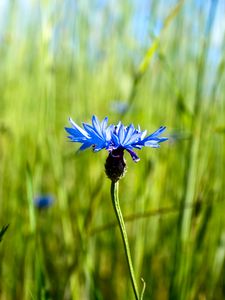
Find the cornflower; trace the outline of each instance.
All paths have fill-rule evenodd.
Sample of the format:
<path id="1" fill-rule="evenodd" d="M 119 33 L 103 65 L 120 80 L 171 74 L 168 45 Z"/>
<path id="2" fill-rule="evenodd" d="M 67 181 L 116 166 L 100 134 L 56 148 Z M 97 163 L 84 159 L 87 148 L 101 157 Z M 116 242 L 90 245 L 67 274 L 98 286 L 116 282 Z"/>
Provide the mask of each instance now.
<path id="1" fill-rule="evenodd" d="M 126 163 L 124 157 L 124 151 L 126 150 L 132 158 L 134 162 L 138 162 L 140 159 L 134 150 L 142 149 L 145 145 L 146 147 L 159 148 L 160 143 L 165 141 L 169 138 L 159 136 L 165 131 L 166 127 L 162 126 L 152 134 L 148 135 L 146 130 L 142 131 L 139 125 L 136 129 L 133 124 L 125 126 L 120 122 L 116 125 L 112 124 L 108 126 L 108 119 L 106 116 L 101 123 L 96 116 L 92 116 L 92 124 L 82 123 L 83 128 L 79 126 L 70 118 L 69 120 L 72 126 L 64 128 L 69 134 L 68 138 L 73 142 L 81 143 L 79 150 L 84 150 L 92 146 L 94 152 L 97 152 L 105 148 L 109 152 L 105 165 L 105 170 L 106 174 L 111 180 L 111 197 L 114 210 L 116 215 L 120 230 L 127 262 L 134 295 L 136 300 L 142 300 L 145 289 L 145 283 L 142 278 L 143 285 L 141 293 L 140 295 L 134 274 L 127 234 L 123 217 L 120 207 L 118 194 L 119 186 L 119 180 L 124 174 L 126 170 Z"/>
<path id="2" fill-rule="evenodd" d="M 158 130 L 147 136 L 147 130 L 142 131 L 139 125 L 136 129 L 133 124 L 125 126 L 120 122 L 116 125 L 112 124 L 108 126 L 108 119 L 106 116 L 101 123 L 96 116 L 92 116 L 92 125 L 83 122 L 83 129 L 70 118 L 69 120 L 72 126 L 64 128 L 69 134 L 68 138 L 73 142 L 77 142 L 82 144 L 79 150 L 84 150 L 92 146 L 94 152 L 97 152 L 105 148 L 109 153 L 105 167 L 107 176 L 114 182 L 118 181 L 124 174 L 126 166 L 124 158 L 124 150 L 128 151 L 134 162 L 138 162 L 140 159 L 134 150 L 142 149 L 145 145 L 146 147 L 159 148 L 160 143 L 165 141 L 169 138 L 161 137 L 160 136 L 166 128 L 165 126 L 161 126 Z"/>

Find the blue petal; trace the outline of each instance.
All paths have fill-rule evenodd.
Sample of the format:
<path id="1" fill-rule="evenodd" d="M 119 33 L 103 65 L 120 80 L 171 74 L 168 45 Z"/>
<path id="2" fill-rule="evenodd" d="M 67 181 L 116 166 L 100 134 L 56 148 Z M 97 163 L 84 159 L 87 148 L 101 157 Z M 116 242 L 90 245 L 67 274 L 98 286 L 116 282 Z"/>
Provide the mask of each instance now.
<path id="1" fill-rule="evenodd" d="M 88 138 L 89 137 L 86 131 L 84 130 L 73 121 L 72 118 L 69 118 L 69 121 L 74 128 L 77 132 L 78 133 L 82 135 L 87 137 Z"/>
<path id="2" fill-rule="evenodd" d="M 168 140 L 168 138 L 164 137 L 160 138 L 159 139 L 159 143 L 163 142 Z"/>
<path id="3" fill-rule="evenodd" d="M 151 134 L 149 137 L 155 137 L 159 135 L 164 131 L 165 131 L 166 127 L 164 126 L 160 126 L 160 128 Z"/>
<path id="4" fill-rule="evenodd" d="M 131 145 L 137 143 L 140 137 L 140 133 L 133 133 L 130 138 L 128 142 L 127 141 L 126 145 Z"/>
<path id="5" fill-rule="evenodd" d="M 133 125 L 132 123 L 131 126 L 130 124 L 128 128 L 127 126 L 126 132 L 127 130 L 126 135 L 124 141 L 123 140 L 124 145 L 128 143 L 131 137 L 135 130 L 134 126 Z"/>
<path id="6" fill-rule="evenodd" d="M 119 141 L 122 146 L 125 136 L 125 129 L 123 124 L 121 124 L 121 125 L 118 132 Z"/>
<path id="7" fill-rule="evenodd" d="M 138 144 L 141 145 L 153 147 L 159 147 L 158 143 L 162 142 L 168 139 L 163 137 L 158 137 L 166 128 L 165 126 L 161 126 L 160 128 L 153 133 L 148 136 L 145 138 L 140 140 Z"/>
<path id="8" fill-rule="evenodd" d="M 126 149 L 129 153 L 131 156 L 133 160 L 133 161 L 138 162 L 140 159 L 137 155 L 133 150 Z"/>
<path id="9" fill-rule="evenodd" d="M 119 137 L 114 133 L 113 132 L 111 139 L 112 142 L 114 147 L 113 148 L 115 149 L 119 147 L 120 145 Z"/>
<path id="10" fill-rule="evenodd" d="M 105 117 L 101 124 L 101 129 L 102 133 L 106 130 L 108 121 L 108 117 Z"/>
<path id="11" fill-rule="evenodd" d="M 87 131 L 90 136 L 91 137 L 93 138 L 94 137 L 96 138 L 97 137 L 102 140 L 102 138 L 100 134 L 95 130 L 96 129 L 91 126 L 91 125 L 84 123 L 83 122 L 83 126 L 86 131 Z"/>
<path id="12" fill-rule="evenodd" d="M 114 129 L 115 133 L 116 134 L 118 135 L 119 130 L 122 124 L 121 121 L 115 126 L 115 131 Z"/>
<path id="13" fill-rule="evenodd" d="M 154 148 L 158 148 L 159 146 L 158 141 L 154 140 L 148 140 L 150 141 L 146 141 L 144 144 L 144 146 L 148 146 Z"/>
<path id="14" fill-rule="evenodd" d="M 94 144 L 90 143 L 86 142 L 88 143 L 84 143 L 79 149 L 81 151 L 82 151 L 92 146 Z"/>
<path id="15" fill-rule="evenodd" d="M 102 137 L 102 135 L 100 123 L 97 117 L 94 115 L 92 118 L 92 123 L 93 127 L 100 137 Z"/>
<path id="16" fill-rule="evenodd" d="M 145 131 L 141 132 L 141 139 L 144 139 L 145 135 L 146 137 L 147 131 L 148 130 L 143 130 Z"/>
<path id="17" fill-rule="evenodd" d="M 75 129 L 73 128 L 69 128 L 65 127 L 65 130 L 70 134 L 69 138 L 74 140 L 76 139 L 78 141 L 86 140 L 88 139 L 87 137 L 83 135 Z"/>
<path id="18" fill-rule="evenodd" d="M 106 127 L 105 135 L 106 141 L 110 141 L 112 137 L 113 133 L 115 129 L 115 126 L 114 125 L 110 125 L 107 129 Z"/>

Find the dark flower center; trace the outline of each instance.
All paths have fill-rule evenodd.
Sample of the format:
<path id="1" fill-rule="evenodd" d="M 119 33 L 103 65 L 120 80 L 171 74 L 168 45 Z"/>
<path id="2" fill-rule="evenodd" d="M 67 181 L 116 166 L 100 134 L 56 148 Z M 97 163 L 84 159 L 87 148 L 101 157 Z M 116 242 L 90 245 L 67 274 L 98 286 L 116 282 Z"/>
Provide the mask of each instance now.
<path id="1" fill-rule="evenodd" d="M 110 180 L 111 179 L 114 182 L 116 182 L 123 177 L 126 171 L 126 163 L 124 157 L 124 149 L 120 147 L 120 148 L 113 150 L 110 152 L 106 160 L 105 166 L 105 170 L 106 174 Z"/>

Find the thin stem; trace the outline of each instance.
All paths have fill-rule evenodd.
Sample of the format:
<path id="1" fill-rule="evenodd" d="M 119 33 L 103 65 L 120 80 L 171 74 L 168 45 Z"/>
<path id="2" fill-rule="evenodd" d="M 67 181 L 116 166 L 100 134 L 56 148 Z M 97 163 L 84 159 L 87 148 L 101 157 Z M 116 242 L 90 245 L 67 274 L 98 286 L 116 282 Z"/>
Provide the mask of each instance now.
<path id="1" fill-rule="evenodd" d="M 119 203 L 118 191 L 119 187 L 119 182 L 117 181 L 116 183 L 112 181 L 111 188 L 111 194 L 113 206 L 118 222 L 123 242 L 126 258 L 128 264 L 129 272 L 135 297 L 136 300 L 143 299 L 141 298 L 143 297 L 139 298 L 139 294 L 137 284 L 135 279 L 133 267 L 131 258 L 130 251 L 127 234 L 124 221 L 123 218 Z"/>

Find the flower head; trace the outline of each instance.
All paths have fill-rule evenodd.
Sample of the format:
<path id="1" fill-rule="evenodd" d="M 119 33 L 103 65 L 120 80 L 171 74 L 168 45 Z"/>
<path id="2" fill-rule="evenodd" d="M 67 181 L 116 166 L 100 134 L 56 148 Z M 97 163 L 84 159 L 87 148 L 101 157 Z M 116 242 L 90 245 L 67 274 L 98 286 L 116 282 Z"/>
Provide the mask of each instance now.
<path id="1" fill-rule="evenodd" d="M 52 196 L 50 195 L 40 195 L 42 196 L 37 196 L 34 200 L 34 204 L 36 208 L 41 209 L 47 208 L 52 205 L 54 200 Z"/>
<path id="2" fill-rule="evenodd" d="M 129 108 L 129 103 L 125 102 L 122 100 L 114 100 L 111 104 L 111 109 L 112 111 L 120 114 L 124 114 Z"/>
<path id="3" fill-rule="evenodd" d="M 68 138 L 73 142 L 77 142 L 82 144 L 79 150 L 83 150 L 92 146 L 94 152 L 101 151 L 99 150 L 106 149 L 112 156 L 116 156 L 121 153 L 125 150 L 130 154 L 132 158 L 135 162 L 139 161 L 139 158 L 133 149 L 140 149 L 145 146 L 156 148 L 159 147 L 160 143 L 168 139 L 164 137 L 159 137 L 166 128 L 167 127 L 162 126 L 156 131 L 148 136 L 146 130 L 141 132 L 140 126 L 136 129 L 132 123 L 128 126 L 124 126 L 120 121 L 117 125 L 108 125 L 108 119 L 106 116 L 101 123 L 96 116 L 92 116 L 92 124 L 83 123 L 83 129 L 79 126 L 70 118 L 69 120 L 72 126 L 73 127 L 66 127 L 65 129 L 69 134 Z"/>

